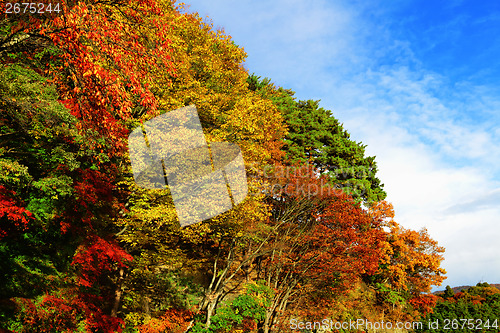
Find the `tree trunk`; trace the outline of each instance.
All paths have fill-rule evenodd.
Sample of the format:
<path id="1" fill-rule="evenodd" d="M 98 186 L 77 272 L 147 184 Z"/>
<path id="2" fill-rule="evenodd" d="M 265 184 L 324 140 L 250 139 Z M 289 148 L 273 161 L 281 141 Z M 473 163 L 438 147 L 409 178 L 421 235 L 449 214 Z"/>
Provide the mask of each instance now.
<path id="1" fill-rule="evenodd" d="M 145 295 L 143 298 L 143 311 L 146 315 L 147 318 L 151 318 L 151 314 L 150 311 L 148 298 Z"/>
<path id="2" fill-rule="evenodd" d="M 263 326 L 263 332 L 265 333 L 269 333 L 269 323 L 271 315 L 267 310 L 266 313 L 266 314 Z"/>
<path id="3" fill-rule="evenodd" d="M 123 293 L 122 286 L 124 278 L 124 269 L 120 267 L 119 275 L 120 275 L 118 284 L 115 291 L 115 297 L 113 307 L 111 312 L 111 316 L 116 317 L 119 309 L 121 298 Z"/>
<path id="4" fill-rule="evenodd" d="M 222 292 L 219 292 L 214 295 L 211 295 L 211 296 L 208 302 L 206 310 L 207 310 L 207 316 L 206 323 L 205 327 L 208 329 L 210 325 L 211 321 L 211 318 L 216 307 Z"/>
<path id="5" fill-rule="evenodd" d="M 276 299 L 274 299 L 272 304 L 270 308 L 268 309 L 266 309 L 266 313 L 264 321 L 263 329 L 264 333 L 269 333 L 272 325 L 273 318 L 273 314 L 275 310 L 277 305 L 276 303 Z"/>

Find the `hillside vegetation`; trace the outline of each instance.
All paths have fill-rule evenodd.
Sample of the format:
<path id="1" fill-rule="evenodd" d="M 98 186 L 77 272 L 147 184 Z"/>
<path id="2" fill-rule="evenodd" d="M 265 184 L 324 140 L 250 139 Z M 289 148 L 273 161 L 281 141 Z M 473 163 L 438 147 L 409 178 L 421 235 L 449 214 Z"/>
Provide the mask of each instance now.
<path id="1" fill-rule="evenodd" d="M 321 107 L 319 101 L 294 99 L 294 92 L 249 73 L 243 66 L 246 54 L 229 35 L 169 0 L 89 0 L 59 4 L 62 11 L 42 14 L 2 13 L 0 28 L 0 110 L 0 328 L 14 332 L 289 332 L 291 320 L 306 322 L 328 320 L 413 321 L 428 317 L 439 298 L 429 290 L 443 281 L 445 272 L 440 266 L 444 249 L 424 230 L 407 230 L 397 223 L 378 174 L 375 156 L 366 156 L 364 144 L 354 141 L 332 112 Z M 235 142 L 242 150 L 248 181 L 248 196 L 233 209 L 204 221 L 181 228 L 169 189 L 144 189 L 135 183 L 128 150 L 128 135 L 136 128 L 155 117 L 188 105 L 196 105 L 207 142 Z M 479 295 L 477 301 L 497 302 L 495 296 Z"/>

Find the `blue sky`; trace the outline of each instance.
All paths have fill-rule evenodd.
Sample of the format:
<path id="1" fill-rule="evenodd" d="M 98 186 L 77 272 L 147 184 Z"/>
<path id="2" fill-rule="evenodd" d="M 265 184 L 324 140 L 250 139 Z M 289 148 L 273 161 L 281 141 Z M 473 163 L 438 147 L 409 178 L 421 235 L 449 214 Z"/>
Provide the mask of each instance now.
<path id="1" fill-rule="evenodd" d="M 500 154 L 500 1 L 400 1 L 250 0 L 191 0 L 189 10 L 211 19 L 215 28 L 221 27 L 249 54 L 245 66 L 249 72 L 271 79 L 276 85 L 294 90 L 298 99 L 321 99 L 321 106 L 332 111 L 350 133 L 352 138 L 367 145 L 367 154 L 376 156 L 380 178 L 396 211 L 396 220 L 405 227 L 417 230 L 425 226 L 433 238 L 447 249 L 443 266 L 449 272 L 443 286 L 473 284 L 482 281 L 500 284 Z"/>

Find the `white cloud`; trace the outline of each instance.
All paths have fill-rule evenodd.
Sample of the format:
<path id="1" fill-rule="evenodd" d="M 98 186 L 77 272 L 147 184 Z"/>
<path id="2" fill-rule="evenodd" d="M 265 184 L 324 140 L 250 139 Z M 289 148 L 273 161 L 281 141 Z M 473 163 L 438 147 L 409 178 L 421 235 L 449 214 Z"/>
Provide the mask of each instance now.
<path id="1" fill-rule="evenodd" d="M 500 265 L 498 238 L 500 210 L 496 204 L 496 207 L 485 208 L 457 214 L 450 214 L 444 218 L 445 223 L 439 231 L 440 237 L 442 238 L 441 245 L 446 247 L 445 259 L 443 267 L 448 271 L 449 279 L 444 283 L 451 285 L 461 285 L 467 283 L 476 283 L 482 281 L 493 283 L 500 281 L 500 272 L 498 268 Z"/>
<path id="2" fill-rule="evenodd" d="M 283 86 L 290 85 L 300 98 L 310 98 L 315 97 L 301 92 L 331 78 L 327 70 L 334 65 L 335 69 L 348 68 L 347 63 L 360 62 L 359 55 L 351 48 L 359 27 L 354 20 L 355 13 L 350 9 L 330 1 L 291 1 L 287 0 L 269 1 L 241 1 L 236 5 L 230 1 L 192 1 L 193 5 L 191 9 L 201 11 L 203 17 L 206 14 L 211 16 L 216 27 L 222 21 L 226 31 L 232 36 L 236 43 L 244 48 L 248 55 L 246 66 L 250 72 L 269 77 L 277 84 Z"/>
<path id="3" fill-rule="evenodd" d="M 337 99 L 333 104 L 340 105 L 336 109 L 348 129 L 356 140 L 361 139 L 367 146 L 367 154 L 376 156 L 379 169 L 379 177 L 384 183 L 388 196 L 387 200 L 393 202 L 396 212 L 396 220 L 405 227 L 413 229 L 427 228 L 433 238 L 446 248 L 444 266 L 450 278 L 445 284 L 460 285 L 477 282 L 481 279 L 493 282 L 500 281 L 499 259 L 500 245 L 497 240 L 500 233 L 500 184 L 495 176 L 499 172 L 498 134 L 476 124 L 472 125 L 456 120 L 459 110 L 448 108 L 447 101 L 436 97 L 432 92 L 439 84 L 440 76 L 424 75 L 412 75 L 401 70 L 392 70 L 358 77 L 340 90 Z"/>
<path id="4" fill-rule="evenodd" d="M 226 1 L 197 1 L 192 9 L 212 17 L 215 24 L 225 26 L 226 30 L 249 54 L 247 65 L 250 72 L 269 77 L 277 84 L 296 91 L 299 99 L 322 99 L 321 106 L 332 111 L 350 133 L 353 139 L 368 145 L 367 154 L 375 156 L 380 169 L 379 177 L 385 185 L 389 200 L 394 204 L 398 221 L 406 227 L 417 229 L 426 225 L 432 237 L 447 247 L 445 266 L 450 278 L 444 283 L 455 285 L 477 282 L 483 278 L 490 282 L 500 282 L 500 267 L 496 254 L 500 253 L 498 217 L 500 210 L 497 190 L 500 186 L 500 95 L 498 88 L 466 81 L 454 82 L 443 74 L 423 68 L 413 49 L 413 45 L 400 36 L 394 38 L 386 23 L 381 19 L 391 9 L 363 4 L 347 4 L 336 1 L 242 1 L 237 3 Z M 375 21 L 370 21 L 371 16 L 380 17 Z"/>

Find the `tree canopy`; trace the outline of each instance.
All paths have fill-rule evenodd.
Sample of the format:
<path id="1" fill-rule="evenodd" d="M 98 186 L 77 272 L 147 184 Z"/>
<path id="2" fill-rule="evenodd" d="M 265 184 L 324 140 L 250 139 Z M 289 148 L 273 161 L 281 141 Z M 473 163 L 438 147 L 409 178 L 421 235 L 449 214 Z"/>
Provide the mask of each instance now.
<path id="1" fill-rule="evenodd" d="M 319 101 L 296 101 L 292 90 L 277 87 L 269 80 L 250 75 L 243 65 L 246 55 L 228 34 L 171 0 L 89 1 L 58 2 L 60 11 L 42 15 L 6 14 L 4 3 L 0 20 L 0 240 L 0 329 L 23 332 L 278 332 L 285 330 L 290 319 L 347 318 L 363 307 L 375 318 L 422 318 L 437 300 L 428 294 L 431 286 L 442 283 L 444 271 L 440 266 L 443 249 L 424 231 L 405 230 L 393 220 L 394 213 L 376 173 L 375 157 L 366 157 L 364 144 L 354 141 L 331 112 L 322 108 Z M 139 186 L 134 180 L 128 148 L 128 135 L 142 124 L 178 108 L 195 104 L 208 145 L 225 141 L 240 146 L 248 180 L 248 196 L 236 207 L 219 215 L 181 228 L 170 189 L 149 189 Z"/>

